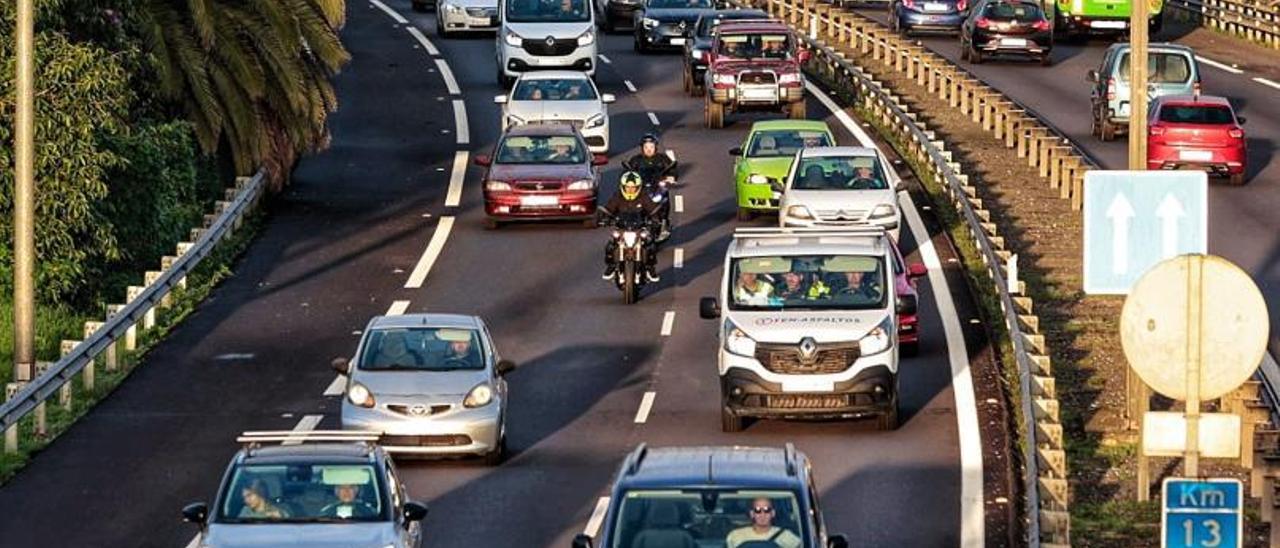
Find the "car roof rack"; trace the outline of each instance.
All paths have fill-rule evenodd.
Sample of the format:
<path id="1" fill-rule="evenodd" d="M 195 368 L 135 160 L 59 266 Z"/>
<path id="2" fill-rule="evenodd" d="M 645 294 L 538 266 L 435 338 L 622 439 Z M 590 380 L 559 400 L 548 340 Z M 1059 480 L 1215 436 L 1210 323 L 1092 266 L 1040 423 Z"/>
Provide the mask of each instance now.
<path id="1" fill-rule="evenodd" d="M 774 227 L 749 227 L 735 228 L 734 237 L 750 237 L 754 238 L 812 236 L 849 236 L 868 235 L 873 236 L 886 234 L 886 230 L 881 225 L 863 225 L 837 228 L 790 227 L 786 228 Z"/>
<path id="2" fill-rule="evenodd" d="M 295 445 L 305 443 L 377 442 L 381 436 L 380 432 L 342 430 L 313 430 L 305 431 L 282 430 L 278 431 L 247 431 L 237 437 L 236 441 L 243 444 L 247 447 L 258 447 L 270 443 L 278 443 L 284 445 Z"/>
<path id="3" fill-rule="evenodd" d="M 796 462 L 797 458 L 796 454 L 796 450 L 793 443 L 789 442 L 785 444 L 784 451 L 784 458 L 786 473 L 790 476 L 796 476 L 797 472 Z"/>
<path id="4" fill-rule="evenodd" d="M 648 448 L 647 443 L 641 442 L 628 456 L 624 466 L 626 475 L 633 475 L 637 473 L 642 460 L 647 456 Z"/>

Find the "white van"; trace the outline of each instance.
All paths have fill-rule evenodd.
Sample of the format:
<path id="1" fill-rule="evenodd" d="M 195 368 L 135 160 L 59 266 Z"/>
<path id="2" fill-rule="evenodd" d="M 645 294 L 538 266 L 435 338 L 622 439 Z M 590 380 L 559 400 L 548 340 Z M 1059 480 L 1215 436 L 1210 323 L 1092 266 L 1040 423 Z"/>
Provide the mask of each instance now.
<path id="1" fill-rule="evenodd" d="M 593 76 L 596 68 L 597 42 L 594 11 L 589 0 L 499 0 L 500 26 L 496 40 L 497 79 L 502 86 L 509 86 L 519 74 L 530 71 L 552 69 L 581 71 Z"/>
<path id="2" fill-rule="evenodd" d="M 777 228 L 737 229 L 727 251 L 719 296 L 700 300 L 700 317 L 719 321 L 718 367 L 722 400 L 722 429 L 728 433 L 742 430 L 744 417 L 771 418 L 849 418 L 876 417 L 880 430 L 895 430 L 898 420 L 898 337 L 892 242 L 880 226 L 845 229 Z"/>

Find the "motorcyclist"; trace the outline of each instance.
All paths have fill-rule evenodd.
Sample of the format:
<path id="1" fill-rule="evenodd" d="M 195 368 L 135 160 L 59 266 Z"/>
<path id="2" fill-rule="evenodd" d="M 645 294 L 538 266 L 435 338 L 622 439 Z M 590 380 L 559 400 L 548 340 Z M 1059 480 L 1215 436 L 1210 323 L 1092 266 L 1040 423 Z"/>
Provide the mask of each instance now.
<path id="1" fill-rule="evenodd" d="M 621 177 L 618 191 L 601 208 L 601 225 L 612 226 L 618 221 L 627 218 L 634 219 L 639 216 L 650 229 L 650 233 L 656 235 L 656 218 L 660 208 L 644 190 L 642 176 L 634 171 L 627 171 Z M 656 250 L 653 237 L 644 241 L 646 258 L 645 275 L 648 282 L 655 283 L 660 280 L 656 272 Z M 606 268 L 601 278 L 607 280 L 613 279 L 617 273 L 617 242 L 611 237 L 605 247 Z"/>
<path id="2" fill-rule="evenodd" d="M 671 205 L 665 189 L 660 183 L 664 182 L 669 183 L 674 181 L 674 173 L 675 163 L 668 155 L 658 153 L 658 137 L 651 132 L 641 138 L 641 152 L 631 157 L 622 164 L 625 168 L 639 174 L 643 182 L 645 193 L 650 195 L 658 204 L 659 214 L 662 224 L 660 239 L 664 239 L 669 235 L 666 231 L 671 227 L 670 216 Z"/>

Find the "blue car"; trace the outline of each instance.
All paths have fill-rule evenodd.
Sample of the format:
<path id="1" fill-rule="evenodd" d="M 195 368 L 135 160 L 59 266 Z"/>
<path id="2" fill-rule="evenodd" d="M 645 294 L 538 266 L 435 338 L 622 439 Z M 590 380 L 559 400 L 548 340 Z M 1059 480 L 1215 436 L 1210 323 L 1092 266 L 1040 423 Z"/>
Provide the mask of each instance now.
<path id="1" fill-rule="evenodd" d="M 915 31 L 958 33 L 962 24 L 967 16 L 971 0 L 891 0 L 888 5 L 889 25 L 894 31 L 905 35 Z"/>

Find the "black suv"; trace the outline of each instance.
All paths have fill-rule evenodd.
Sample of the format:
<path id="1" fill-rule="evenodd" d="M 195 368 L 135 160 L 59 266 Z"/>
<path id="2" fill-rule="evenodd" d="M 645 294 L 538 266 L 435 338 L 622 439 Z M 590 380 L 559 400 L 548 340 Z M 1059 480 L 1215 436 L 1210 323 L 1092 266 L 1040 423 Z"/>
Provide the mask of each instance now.
<path id="1" fill-rule="evenodd" d="M 618 472 L 597 546 L 659 546 L 688 547 L 709 545 L 760 548 L 796 547 L 801 548 L 846 548 L 848 544 L 844 535 L 827 536 L 809 460 L 789 443 L 783 448 L 735 447 L 686 447 L 652 448 L 641 443 L 626 459 Z M 582 533 L 573 540 L 573 548 L 592 548 L 594 539 Z"/>

